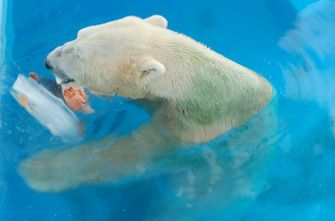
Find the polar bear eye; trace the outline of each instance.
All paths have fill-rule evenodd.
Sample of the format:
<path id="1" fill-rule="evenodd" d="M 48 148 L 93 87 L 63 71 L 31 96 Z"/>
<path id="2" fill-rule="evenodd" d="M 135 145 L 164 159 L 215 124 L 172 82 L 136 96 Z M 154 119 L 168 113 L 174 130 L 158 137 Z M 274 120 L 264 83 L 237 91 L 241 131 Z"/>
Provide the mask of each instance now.
<path id="1" fill-rule="evenodd" d="M 73 53 L 74 49 L 72 48 L 67 48 L 64 50 L 64 54 L 69 54 Z"/>
<path id="2" fill-rule="evenodd" d="M 74 55 L 78 58 L 83 61 L 86 60 L 86 56 L 83 56 L 82 50 L 78 47 L 75 47 L 74 50 Z"/>

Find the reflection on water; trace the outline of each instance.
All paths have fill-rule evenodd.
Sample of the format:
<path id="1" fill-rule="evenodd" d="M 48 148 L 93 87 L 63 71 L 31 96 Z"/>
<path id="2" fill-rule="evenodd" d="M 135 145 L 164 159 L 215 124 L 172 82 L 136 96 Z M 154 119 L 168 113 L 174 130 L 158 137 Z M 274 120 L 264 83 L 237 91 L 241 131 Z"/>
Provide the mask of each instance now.
<path id="1" fill-rule="evenodd" d="M 210 142 L 186 149 L 165 153 L 156 158 L 155 166 L 146 171 L 139 163 L 137 169 L 144 172 L 138 177 L 124 177 L 121 182 L 84 186 L 59 194 L 38 193 L 28 188 L 17 174 L 16 168 L 20 161 L 45 149 L 52 149 L 61 145 L 61 141 L 53 137 L 13 102 L 8 90 L 8 85 L 12 85 L 20 68 L 39 66 L 38 60 L 30 58 L 28 51 L 23 59 L 18 61 L 19 67 L 12 63 L 8 64 L 6 75 L 2 74 L 0 83 L 2 95 L 1 104 L 0 175 L 0 220 L 44 219 L 73 220 L 134 220 L 205 219 L 242 218 L 242 220 L 324 220 L 335 219 L 332 209 L 335 205 L 334 138 L 335 100 L 334 102 L 335 44 L 333 40 L 335 21 L 335 2 L 324 0 L 311 5 L 297 14 L 294 28 L 288 31 L 275 41 L 279 46 L 271 56 L 264 56 L 264 60 L 271 60 L 273 64 L 263 62 L 258 69 L 263 71 L 263 66 L 280 64 L 282 70 L 269 74 L 278 93 L 279 104 L 277 113 L 275 104 L 269 105 L 267 109 L 254 117 L 245 125 Z M 120 133 L 119 136 L 128 134 L 150 118 L 143 109 L 135 107 L 133 103 L 120 100 L 109 103 L 99 99 L 92 99 L 92 106 L 99 111 L 91 118 L 80 116 L 87 124 L 88 140 L 98 140 L 109 134 Z M 222 15 L 207 5 L 200 15 L 202 21 L 201 25 L 207 33 L 217 34 L 218 26 L 212 29 Z M 96 152 L 89 148 L 80 156 L 72 157 L 69 153 L 63 158 L 70 158 L 77 167 L 69 167 L 67 171 L 70 175 L 88 165 Z M 55 3 L 57 10 L 52 10 L 53 16 L 62 16 L 67 4 Z M 28 20 L 44 28 L 43 22 L 33 16 Z M 109 168 L 96 162 L 109 180 Z M 235 2 L 226 0 L 224 6 L 233 11 Z M 217 39 L 219 45 L 234 52 L 229 44 Z M 22 23 L 17 23 L 21 34 L 18 39 L 23 38 L 24 29 Z M 38 57 L 44 57 L 43 52 L 30 49 Z M 21 45 L 14 48 L 22 47 L 29 38 L 25 35 Z M 252 56 L 240 54 L 242 60 L 248 60 Z M 79 7 L 74 12 L 77 16 L 84 9 Z M 248 37 L 240 38 L 241 43 L 249 42 Z M 51 47 L 46 44 L 41 46 L 41 51 Z M 238 32 L 238 25 L 233 25 L 232 31 Z M 254 40 L 254 44 L 258 43 L 256 50 L 260 48 L 259 39 Z M 45 34 L 44 38 L 55 40 L 52 36 Z M 48 174 L 40 173 L 40 177 L 45 178 Z M 64 173 L 59 175 L 62 180 L 66 177 Z M 49 17 L 48 24 L 52 27 L 52 21 Z M 263 9 L 264 14 L 271 13 Z M 278 125 L 275 119 L 278 113 Z M 62 156 L 58 163 L 62 165 Z M 115 164 L 124 167 L 128 165 Z M 220 19 L 227 21 L 227 17 Z M 285 4 L 289 1 L 280 1 Z"/>
<path id="2" fill-rule="evenodd" d="M 335 16 L 334 14 L 335 2 L 331 1 L 322 1 L 309 6 L 300 13 L 296 23 L 296 28 L 290 31 L 279 41 L 279 45 L 295 59 L 291 63 L 283 66 L 283 72 L 285 80 L 285 91 L 284 96 L 295 100 L 316 101 L 320 106 L 329 110 L 333 120 L 335 117 L 335 99 L 334 101 L 335 88 L 333 84 L 335 81 L 335 43 L 334 38 Z"/>
<path id="3" fill-rule="evenodd" d="M 288 219 L 293 220 L 331 220 L 335 218 L 332 210 L 335 204 L 334 173 L 330 168 L 334 167 L 334 116 L 334 73 L 335 69 L 334 56 L 335 44 L 333 38 L 335 31 L 334 27 L 335 23 L 335 1 L 320 1 L 309 6 L 298 14 L 294 29 L 289 31 L 278 42 L 280 47 L 290 54 L 289 60 L 281 64 L 284 80 L 280 109 L 280 122 L 279 127 L 280 141 L 275 165 L 269 176 L 269 189 L 262 193 L 246 220 L 269 219 L 274 216 L 276 220 Z"/>

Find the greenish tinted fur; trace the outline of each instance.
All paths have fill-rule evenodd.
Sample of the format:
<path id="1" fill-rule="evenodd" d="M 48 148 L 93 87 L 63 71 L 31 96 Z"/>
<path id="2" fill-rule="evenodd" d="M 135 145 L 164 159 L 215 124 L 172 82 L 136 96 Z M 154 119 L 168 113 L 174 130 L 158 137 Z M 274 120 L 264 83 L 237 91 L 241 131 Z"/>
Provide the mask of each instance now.
<path id="1" fill-rule="evenodd" d="M 189 96 L 182 100 L 176 100 L 171 103 L 175 108 L 176 113 L 172 114 L 180 120 L 180 121 L 185 123 L 189 126 L 200 124 L 204 126 L 210 126 L 221 120 L 228 122 L 232 119 L 238 120 L 237 124 L 241 124 L 249 118 L 249 113 L 245 113 L 245 117 L 241 111 L 243 107 L 248 101 L 245 97 L 252 99 L 255 97 L 261 97 L 256 93 L 260 93 L 247 85 L 244 92 L 246 96 L 238 96 L 234 97 L 234 89 L 229 87 L 226 83 L 226 81 L 218 69 L 214 68 L 207 68 L 208 72 L 205 76 L 201 74 L 194 78 L 193 85 L 194 83 L 194 92 L 193 96 Z M 265 98 L 262 102 L 265 106 L 269 99 L 265 96 L 260 96 Z M 239 116 L 236 116 L 238 109 L 239 111 Z"/>

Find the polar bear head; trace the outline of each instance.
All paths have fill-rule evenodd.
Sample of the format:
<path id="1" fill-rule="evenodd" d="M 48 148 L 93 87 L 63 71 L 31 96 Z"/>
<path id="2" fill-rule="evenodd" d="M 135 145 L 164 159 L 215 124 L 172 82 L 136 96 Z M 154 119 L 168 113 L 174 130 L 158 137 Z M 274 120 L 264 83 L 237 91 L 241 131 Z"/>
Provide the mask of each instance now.
<path id="1" fill-rule="evenodd" d="M 142 19 L 132 16 L 100 25 L 88 27 L 79 31 L 76 39 L 57 48 L 48 55 L 45 61 L 45 66 L 53 72 L 57 80 L 64 83 L 73 82 L 74 85 L 81 86 L 88 88 L 91 92 L 110 95 L 117 93 L 119 96 L 130 97 L 134 99 L 150 96 L 150 86 L 148 86 L 153 80 L 164 74 L 166 69 L 159 52 L 162 42 L 158 36 L 162 36 L 162 32 L 168 32 L 166 19 L 161 16 L 156 15 L 146 19 Z"/>

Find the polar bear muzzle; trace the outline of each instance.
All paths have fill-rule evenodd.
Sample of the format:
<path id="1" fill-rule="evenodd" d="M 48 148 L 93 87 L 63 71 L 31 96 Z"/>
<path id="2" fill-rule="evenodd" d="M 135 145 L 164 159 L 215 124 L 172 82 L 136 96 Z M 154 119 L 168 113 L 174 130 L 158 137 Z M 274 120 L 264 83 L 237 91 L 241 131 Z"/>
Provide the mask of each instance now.
<path id="1" fill-rule="evenodd" d="M 62 71 L 54 68 L 48 58 L 45 59 L 45 64 L 46 68 L 50 70 L 55 74 L 56 78 L 56 82 L 59 84 L 67 84 L 73 82 L 75 82 L 76 81 L 72 78 L 70 78 Z"/>

